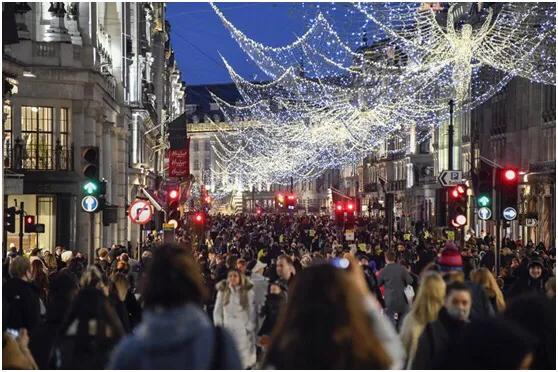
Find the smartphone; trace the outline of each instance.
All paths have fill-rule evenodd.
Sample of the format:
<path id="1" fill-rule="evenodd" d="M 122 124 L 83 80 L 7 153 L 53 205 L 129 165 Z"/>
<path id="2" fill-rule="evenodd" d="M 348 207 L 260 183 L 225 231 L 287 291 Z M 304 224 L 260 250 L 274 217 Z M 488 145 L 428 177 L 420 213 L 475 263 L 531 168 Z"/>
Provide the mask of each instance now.
<path id="1" fill-rule="evenodd" d="M 348 269 L 350 264 L 350 262 L 348 259 L 344 258 L 334 257 L 336 258 L 332 258 L 331 261 L 330 261 L 333 266 L 340 269 Z"/>
<path id="2" fill-rule="evenodd" d="M 19 330 L 15 329 L 9 329 L 9 328 L 5 331 L 14 338 L 20 337 L 19 336 Z"/>

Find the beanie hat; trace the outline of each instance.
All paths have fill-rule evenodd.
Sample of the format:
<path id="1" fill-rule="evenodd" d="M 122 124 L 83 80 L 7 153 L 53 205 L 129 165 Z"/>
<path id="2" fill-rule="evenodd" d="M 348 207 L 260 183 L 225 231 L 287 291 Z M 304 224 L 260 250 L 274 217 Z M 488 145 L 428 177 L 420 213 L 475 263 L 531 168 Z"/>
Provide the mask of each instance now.
<path id="1" fill-rule="evenodd" d="M 68 250 L 69 251 L 64 251 L 61 256 L 62 261 L 65 263 L 67 263 L 73 256 L 73 252 Z"/>
<path id="2" fill-rule="evenodd" d="M 455 243 L 448 241 L 445 246 L 440 253 L 437 264 L 440 266 L 440 270 L 445 272 L 455 270 L 462 271 L 463 264 L 462 257 Z"/>

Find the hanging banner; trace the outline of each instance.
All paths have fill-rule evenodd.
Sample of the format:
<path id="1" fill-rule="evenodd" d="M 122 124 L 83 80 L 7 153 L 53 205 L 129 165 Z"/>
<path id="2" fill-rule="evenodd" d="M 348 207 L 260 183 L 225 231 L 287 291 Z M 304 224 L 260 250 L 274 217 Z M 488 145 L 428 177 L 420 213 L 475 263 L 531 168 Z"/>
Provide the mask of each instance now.
<path id="1" fill-rule="evenodd" d="M 189 154 L 188 149 L 181 149 L 179 150 L 168 150 L 169 158 L 169 166 L 168 170 L 169 174 L 169 177 L 185 177 L 189 175 Z"/>

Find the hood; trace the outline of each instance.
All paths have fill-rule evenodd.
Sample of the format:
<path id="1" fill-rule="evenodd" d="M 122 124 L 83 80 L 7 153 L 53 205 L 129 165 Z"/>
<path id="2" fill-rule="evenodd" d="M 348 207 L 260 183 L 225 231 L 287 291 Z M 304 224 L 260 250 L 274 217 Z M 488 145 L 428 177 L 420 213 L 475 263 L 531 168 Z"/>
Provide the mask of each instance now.
<path id="1" fill-rule="evenodd" d="M 144 346 L 148 350 L 155 351 L 161 349 L 169 350 L 167 349 L 174 345 L 192 342 L 200 338 L 200 334 L 207 334 L 207 329 L 213 326 L 208 317 L 199 306 L 192 304 L 187 304 L 176 308 L 168 310 L 148 310 L 144 311 L 142 323 L 134 330 L 134 334 L 139 338 Z"/>

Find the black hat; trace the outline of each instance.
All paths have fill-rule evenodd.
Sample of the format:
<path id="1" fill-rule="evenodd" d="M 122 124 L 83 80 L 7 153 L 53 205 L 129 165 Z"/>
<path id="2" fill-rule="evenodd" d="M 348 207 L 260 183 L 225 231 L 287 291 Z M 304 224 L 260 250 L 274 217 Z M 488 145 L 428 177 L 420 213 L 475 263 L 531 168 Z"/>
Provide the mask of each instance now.
<path id="1" fill-rule="evenodd" d="M 541 258 L 536 257 L 531 259 L 528 265 L 528 268 L 530 268 L 537 265 L 541 267 L 542 268 L 544 268 L 544 266 L 543 262 Z"/>

